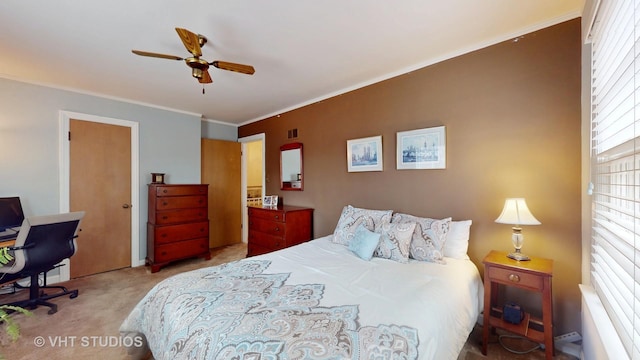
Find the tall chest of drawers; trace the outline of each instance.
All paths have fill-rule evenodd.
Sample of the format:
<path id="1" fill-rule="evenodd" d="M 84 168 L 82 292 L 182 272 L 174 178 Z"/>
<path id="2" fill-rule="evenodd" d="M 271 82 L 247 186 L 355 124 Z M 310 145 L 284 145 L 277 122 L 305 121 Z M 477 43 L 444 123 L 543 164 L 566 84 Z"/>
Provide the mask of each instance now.
<path id="1" fill-rule="evenodd" d="M 254 256 L 278 250 L 299 244 L 312 239 L 313 233 L 312 225 L 313 209 L 304 207 L 286 206 L 276 208 L 248 207 L 249 234 L 248 239 L 248 251 L 247 256 Z"/>
<path id="2" fill-rule="evenodd" d="M 147 236 L 147 264 L 151 266 L 151 272 L 157 272 L 162 267 L 174 261 L 198 256 L 203 257 L 207 260 L 211 258 L 209 250 L 208 189 L 208 184 L 149 184 Z"/>

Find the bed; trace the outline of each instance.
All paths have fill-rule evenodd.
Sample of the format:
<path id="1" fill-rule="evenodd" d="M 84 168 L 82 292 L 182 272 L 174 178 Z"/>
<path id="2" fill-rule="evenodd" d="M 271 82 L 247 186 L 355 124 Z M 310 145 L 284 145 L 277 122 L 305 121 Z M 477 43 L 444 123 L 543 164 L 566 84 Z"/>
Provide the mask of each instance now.
<path id="1" fill-rule="evenodd" d="M 449 219 L 441 242 L 430 240 L 430 250 L 421 254 L 438 258 L 427 261 L 412 247 L 416 237 L 429 232 L 433 238 L 439 234 L 424 228 L 430 225 L 432 230 L 444 226 L 434 219 L 429 225 L 404 221 L 412 216 L 388 213 L 388 218 L 361 216 L 363 211 L 379 211 L 345 207 L 334 233 L 290 248 L 221 265 L 178 274 L 159 283 L 140 301 L 123 322 L 120 331 L 134 356 L 150 351 L 156 359 L 456 359 L 475 323 L 482 307 L 483 287 L 477 268 L 466 255 L 466 244 L 458 246 L 459 254 L 449 257 L 443 244 L 454 235 L 448 231 L 454 223 Z M 361 239 L 367 236 L 374 237 L 379 237 L 374 248 Z M 400 237 L 412 239 L 402 245 L 397 241 Z"/>

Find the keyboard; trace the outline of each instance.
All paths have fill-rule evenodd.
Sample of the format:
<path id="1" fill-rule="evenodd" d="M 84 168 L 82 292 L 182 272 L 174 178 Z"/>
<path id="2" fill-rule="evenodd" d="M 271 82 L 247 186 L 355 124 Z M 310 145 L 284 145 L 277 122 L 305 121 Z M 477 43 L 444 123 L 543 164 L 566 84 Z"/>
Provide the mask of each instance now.
<path id="1" fill-rule="evenodd" d="M 13 239 L 17 238 L 20 228 L 21 227 L 14 227 L 16 228 L 11 228 L 7 229 L 4 231 L 0 232 L 0 240 Z"/>

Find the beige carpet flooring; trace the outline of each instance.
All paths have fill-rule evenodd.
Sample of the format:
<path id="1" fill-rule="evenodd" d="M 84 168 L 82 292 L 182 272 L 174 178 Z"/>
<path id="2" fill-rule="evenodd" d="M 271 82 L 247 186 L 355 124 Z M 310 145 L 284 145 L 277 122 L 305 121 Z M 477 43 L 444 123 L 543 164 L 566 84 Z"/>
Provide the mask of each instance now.
<path id="1" fill-rule="evenodd" d="M 39 307 L 33 311 L 33 316 L 27 317 L 16 313 L 14 317 L 21 327 L 21 337 L 15 342 L 11 342 L 1 331 L 0 342 L 0 352 L 7 360 L 29 359 L 128 359 L 125 349 L 119 342 L 119 326 L 130 311 L 145 294 L 159 281 L 177 273 L 203 267 L 216 265 L 243 258 L 246 254 L 246 245 L 240 244 L 212 250 L 212 259 L 208 261 L 201 259 L 192 259 L 179 262 L 166 267 L 153 275 L 147 267 L 127 268 L 72 280 L 64 284 L 70 289 L 79 289 L 79 296 L 73 300 L 66 296 L 51 300 L 58 305 L 58 313 L 47 315 L 48 307 Z M 518 355 L 505 351 L 495 338 L 489 345 L 488 357 L 480 354 L 481 327 L 476 327 L 470 336 L 457 360 L 496 359 L 544 359 L 544 352 L 538 350 L 526 355 Z M 0 304 L 28 297 L 28 292 L 24 290 L 12 295 L 0 295 Z M 514 348 L 525 349 L 532 345 L 528 342 L 517 340 L 508 345 Z M 573 359 L 573 357 L 559 353 L 556 359 Z"/>

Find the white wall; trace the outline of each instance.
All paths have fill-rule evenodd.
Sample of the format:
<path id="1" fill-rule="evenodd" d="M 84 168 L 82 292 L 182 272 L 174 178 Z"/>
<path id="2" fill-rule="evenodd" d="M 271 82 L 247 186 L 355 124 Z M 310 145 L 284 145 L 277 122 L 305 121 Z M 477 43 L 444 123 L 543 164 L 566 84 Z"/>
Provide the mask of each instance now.
<path id="1" fill-rule="evenodd" d="M 171 111 L 31 84 L 0 78 L 0 196 L 20 196 L 26 216 L 50 214 L 59 212 L 59 160 L 58 141 L 59 111 L 63 110 L 137 122 L 139 123 L 140 151 L 139 169 L 140 175 L 139 191 L 140 217 L 140 261 L 146 257 L 147 185 L 150 181 L 150 172 L 166 172 L 166 183 L 200 183 L 200 157 L 201 119 L 199 115 Z M 227 137 L 232 133 L 237 137 L 236 127 L 217 124 L 215 128 Z"/>

